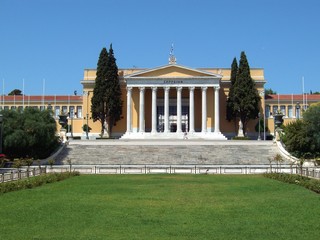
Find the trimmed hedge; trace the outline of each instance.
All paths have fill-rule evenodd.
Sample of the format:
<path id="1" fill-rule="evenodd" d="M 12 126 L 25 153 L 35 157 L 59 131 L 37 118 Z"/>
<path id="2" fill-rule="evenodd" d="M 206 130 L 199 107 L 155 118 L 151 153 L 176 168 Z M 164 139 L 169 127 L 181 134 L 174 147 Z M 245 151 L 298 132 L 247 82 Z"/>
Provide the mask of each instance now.
<path id="1" fill-rule="evenodd" d="M 242 137 L 241 137 L 236 136 L 231 139 L 233 140 L 250 140 L 250 138 L 246 136 Z"/>
<path id="2" fill-rule="evenodd" d="M 311 179 L 307 177 L 299 175 L 294 174 L 278 173 L 265 173 L 264 176 L 268 178 L 274 179 L 280 181 L 291 184 L 295 184 L 306 188 L 317 193 L 320 193 L 320 180 L 315 179 Z"/>
<path id="3" fill-rule="evenodd" d="M 29 189 L 40 186 L 45 184 L 50 183 L 61 181 L 74 176 L 78 176 L 81 174 L 78 172 L 65 172 L 63 173 L 51 173 L 43 175 L 37 176 L 32 177 L 15 181 L 1 183 L 0 186 L 0 194 L 25 189 Z"/>

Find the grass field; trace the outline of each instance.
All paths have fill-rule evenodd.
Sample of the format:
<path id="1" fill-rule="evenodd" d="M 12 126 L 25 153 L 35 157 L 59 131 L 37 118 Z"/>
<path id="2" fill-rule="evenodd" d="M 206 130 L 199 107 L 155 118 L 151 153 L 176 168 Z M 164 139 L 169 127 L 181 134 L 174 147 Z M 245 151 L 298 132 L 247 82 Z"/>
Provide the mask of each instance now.
<path id="1" fill-rule="evenodd" d="M 141 239 L 282 239 L 319 239 L 320 229 L 319 215 L 320 211 L 320 195 L 298 186 L 286 184 L 257 175 L 121 175 L 84 175 L 34 189 L 8 193 L 0 196 L 1 205 L 0 212 L 0 239 Z"/>

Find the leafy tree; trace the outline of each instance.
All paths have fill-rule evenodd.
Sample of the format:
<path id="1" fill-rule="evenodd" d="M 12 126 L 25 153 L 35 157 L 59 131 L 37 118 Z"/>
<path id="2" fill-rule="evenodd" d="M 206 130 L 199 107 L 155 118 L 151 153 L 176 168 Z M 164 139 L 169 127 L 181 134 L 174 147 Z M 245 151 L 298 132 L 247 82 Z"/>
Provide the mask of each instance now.
<path id="1" fill-rule="evenodd" d="M 258 117 L 259 109 L 260 97 L 253 81 L 250 74 L 250 69 L 245 52 L 241 52 L 241 54 L 238 71 L 237 73 L 236 80 L 234 84 L 233 102 L 234 106 L 234 111 L 238 113 L 241 121 L 243 125 L 243 129 L 244 135 L 246 132 L 247 124 L 251 119 L 255 119 Z"/>
<path id="2" fill-rule="evenodd" d="M 100 121 L 101 125 L 101 136 L 103 136 L 104 130 L 104 125 L 106 118 L 106 107 L 105 109 L 107 99 L 106 99 L 105 95 L 107 90 L 107 75 L 108 53 L 106 49 L 106 48 L 103 48 L 100 53 L 99 60 L 98 60 L 96 77 L 94 90 L 93 91 L 93 96 L 91 100 L 91 109 L 93 121 Z"/>
<path id="3" fill-rule="evenodd" d="M 310 106 L 303 114 L 304 129 L 306 133 L 306 136 L 307 140 L 310 144 L 309 146 L 311 155 L 314 155 L 316 152 L 318 156 L 319 154 L 320 156 L 320 103 L 315 103 Z"/>
<path id="4" fill-rule="evenodd" d="M 319 122 L 320 116 L 320 103 L 312 104 L 303 114 L 303 118 L 289 124 L 284 127 L 284 134 L 282 139 L 286 146 L 286 149 L 292 154 L 297 157 L 306 159 L 318 157 L 320 156 L 320 126 Z"/>
<path id="5" fill-rule="evenodd" d="M 4 121 L 3 132 L 3 145 L 4 153 L 10 158 L 43 158 L 48 156 L 56 149 L 59 144 L 58 138 L 56 135 L 56 121 L 51 117 L 52 112 L 49 110 L 40 111 L 39 109 L 27 108 L 23 111 L 16 111 L 6 110 L 2 111 Z"/>
<path id="6" fill-rule="evenodd" d="M 288 124 L 283 127 L 284 129 L 284 134 L 282 137 L 282 141 L 283 141 L 285 145 L 287 150 L 294 156 L 299 158 L 304 156 L 305 154 L 309 152 L 309 139 L 306 135 L 305 128 L 303 120 L 298 120 Z"/>
<path id="7" fill-rule="evenodd" d="M 11 91 L 8 95 L 22 95 L 22 91 L 18 89 L 15 89 Z"/>
<path id="8" fill-rule="evenodd" d="M 107 84 L 107 89 L 105 97 L 106 101 L 106 110 L 109 129 L 110 136 L 112 132 L 112 128 L 121 118 L 122 112 L 122 108 L 121 91 L 119 78 L 118 73 L 118 68 L 116 62 L 116 58 L 114 57 L 114 53 L 112 48 L 112 44 L 111 43 L 109 50 L 108 60 L 107 65 L 107 72 L 106 76 Z"/>
<path id="9" fill-rule="evenodd" d="M 272 90 L 270 87 L 269 89 L 265 89 L 265 95 L 272 95 L 277 94 L 277 92 Z"/>

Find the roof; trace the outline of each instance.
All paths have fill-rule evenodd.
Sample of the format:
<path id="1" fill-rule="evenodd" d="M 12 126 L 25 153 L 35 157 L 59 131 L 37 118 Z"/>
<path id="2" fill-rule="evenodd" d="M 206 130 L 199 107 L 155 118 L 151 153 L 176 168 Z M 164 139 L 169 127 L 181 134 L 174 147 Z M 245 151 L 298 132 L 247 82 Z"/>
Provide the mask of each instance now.
<path id="1" fill-rule="evenodd" d="M 181 76 L 182 73 L 184 78 L 185 77 L 192 77 L 196 76 L 201 77 L 207 77 L 222 78 L 222 75 L 198 69 L 191 68 L 184 66 L 176 64 L 169 64 L 162 66 L 158 67 L 135 72 L 131 74 L 124 76 L 125 79 L 130 78 L 138 78 L 142 77 L 142 78 L 146 77 L 151 78 L 157 77 L 155 78 L 169 77 L 169 78 L 177 76 Z"/>
<path id="2" fill-rule="evenodd" d="M 0 96 L 0 101 L 3 102 L 3 101 L 8 102 L 24 102 L 22 101 L 29 102 L 27 101 L 34 102 L 42 102 L 42 101 L 51 103 L 58 102 L 82 102 L 83 97 L 82 96 L 70 95 L 44 95 L 46 96 L 38 95 L 12 95 L 8 96 Z"/>
<path id="3" fill-rule="evenodd" d="M 294 102 L 306 100 L 311 101 L 320 101 L 320 94 L 304 94 L 304 97 L 303 94 L 273 94 L 271 95 L 266 95 L 265 98 L 268 102 L 268 100 L 273 101 L 294 101 Z"/>

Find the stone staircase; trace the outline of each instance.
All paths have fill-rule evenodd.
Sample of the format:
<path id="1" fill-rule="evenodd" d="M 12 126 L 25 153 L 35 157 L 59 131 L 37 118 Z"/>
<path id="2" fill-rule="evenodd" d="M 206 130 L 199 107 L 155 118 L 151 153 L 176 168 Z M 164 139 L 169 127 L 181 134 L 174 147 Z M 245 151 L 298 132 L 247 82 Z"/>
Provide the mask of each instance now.
<path id="1" fill-rule="evenodd" d="M 102 164 L 157 164 L 159 165 L 164 164 L 168 165 L 183 164 L 219 165 L 240 164 L 249 164 L 253 165 L 260 164 L 269 164 L 268 158 L 272 158 L 275 154 L 279 153 L 277 146 L 271 141 L 195 141 L 185 140 L 169 141 L 161 140 L 138 141 L 108 140 L 82 141 L 74 140 L 69 143 L 61 153 L 56 157 L 56 164 L 68 164 L 66 160 L 71 159 L 72 164 L 93 164 L 97 165 Z"/>

